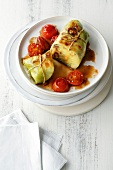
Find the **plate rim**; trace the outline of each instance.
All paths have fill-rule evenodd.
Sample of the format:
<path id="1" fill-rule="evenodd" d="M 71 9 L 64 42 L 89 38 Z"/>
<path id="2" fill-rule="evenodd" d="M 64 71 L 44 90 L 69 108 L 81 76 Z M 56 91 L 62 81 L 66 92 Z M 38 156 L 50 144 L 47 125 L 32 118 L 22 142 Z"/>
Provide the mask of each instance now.
<path id="1" fill-rule="evenodd" d="M 6 47 L 6 49 L 4 55 L 5 56 L 6 56 L 8 57 L 10 48 L 15 41 L 15 36 L 17 39 L 18 34 L 20 35 L 21 33 L 21 31 L 19 31 L 17 35 L 17 32 L 10 40 Z M 29 99 L 28 99 L 28 95 L 26 98 L 25 94 L 22 93 L 21 88 L 19 92 L 15 86 L 15 82 L 16 83 L 18 83 L 13 81 L 15 81 L 13 76 L 11 74 L 10 77 L 8 76 L 9 79 L 12 83 L 13 84 L 13 88 L 14 86 L 17 92 L 18 91 L 23 97 L 35 103 L 37 103 L 35 99 L 35 102 L 34 100 L 31 95 Z M 6 60 L 7 62 L 6 57 L 4 57 L 4 66 L 6 66 Z M 7 69 L 9 68 L 5 68 L 5 70 L 7 74 L 8 75 L 9 74 Z M 76 101 L 76 104 L 79 104 L 83 102 L 83 100 L 82 100 L 77 103 Z M 47 105 L 48 104 L 44 104 L 39 102 L 37 102 L 43 105 Z M 90 98 L 92 98 L 91 95 L 90 96 L 89 94 Z M 12 45 L 11 43 L 12 40 Z M 87 101 L 87 96 L 86 99 Z M 56 105 L 51 105 L 54 106 Z M 102 86 L 101 88 L 103 88 Z M 32 97 L 32 101 L 31 99 Z M 73 103 L 75 103 L 74 101 Z M 17 87 L 17 84 L 16 85 Z M 23 91 L 23 88 L 22 89 Z"/>
<path id="2" fill-rule="evenodd" d="M 75 95 L 77 95 L 85 91 L 90 88 L 94 85 L 100 81 L 103 76 L 107 68 L 109 60 L 109 51 L 107 43 L 103 36 L 93 25 L 86 21 L 82 19 L 77 18 L 69 16 L 53 16 L 55 17 L 51 17 L 38 21 L 38 22 L 36 21 L 28 30 L 25 34 L 23 38 L 22 36 L 21 42 L 19 46 L 20 49 L 20 46 L 24 38 L 28 33 L 32 29 L 38 24 L 41 22 L 43 22 L 50 19 L 57 18 L 65 18 L 69 17 L 67 18 L 77 19 L 85 23 L 97 32 L 102 39 L 106 46 L 107 54 L 107 59 L 106 66 L 103 72 L 96 82 L 95 82 L 91 85 L 87 86 L 81 90 L 77 92 L 73 91 L 69 92 L 61 93 L 49 91 L 39 87 L 35 87 L 37 86 L 29 81 L 31 80 L 28 80 L 26 76 L 24 76 L 24 74 L 21 68 L 19 57 L 19 50 L 18 53 L 18 58 L 20 70 L 27 83 L 33 88 L 35 88 L 35 90 L 40 91 L 40 89 L 42 93 L 47 95 L 54 96 L 56 95 L 60 97 L 65 97 Z"/>

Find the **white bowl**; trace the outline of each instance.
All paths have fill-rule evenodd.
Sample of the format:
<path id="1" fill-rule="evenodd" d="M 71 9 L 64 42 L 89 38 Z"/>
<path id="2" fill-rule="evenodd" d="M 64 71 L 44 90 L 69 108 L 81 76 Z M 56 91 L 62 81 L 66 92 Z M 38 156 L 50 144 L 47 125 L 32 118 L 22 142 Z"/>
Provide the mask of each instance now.
<path id="1" fill-rule="evenodd" d="M 54 17 L 43 20 L 37 23 L 31 27 L 23 37 L 20 43 L 20 44 L 18 52 L 18 64 L 20 69 L 20 73 L 22 77 L 30 87 L 36 90 L 37 90 L 37 92 L 43 93 L 43 94 L 55 97 L 56 96 L 60 98 L 66 98 L 74 96 L 84 92 L 97 85 L 97 84 L 104 74 L 108 65 L 109 57 L 109 52 L 108 47 L 103 37 L 102 36 L 92 25 L 85 21 L 80 19 L 76 18 L 61 16 L 57 17 Z M 85 30 L 89 33 L 90 37 L 89 41 L 90 43 L 90 47 L 95 53 L 95 58 L 96 56 L 95 62 L 87 62 L 87 64 L 92 65 L 98 70 L 98 74 L 94 77 L 93 77 L 89 80 L 90 82 L 90 84 L 81 89 L 73 89 L 71 88 L 69 92 L 62 93 L 54 92 L 47 90 L 44 89 L 34 84 L 26 73 L 26 71 L 25 71 L 21 61 L 23 57 L 27 54 L 27 48 L 29 43 L 29 39 L 32 37 L 38 36 L 39 34 L 39 32 L 44 25 L 49 23 L 50 24 L 56 25 L 59 31 L 72 19 L 78 19 L 82 24 Z"/>

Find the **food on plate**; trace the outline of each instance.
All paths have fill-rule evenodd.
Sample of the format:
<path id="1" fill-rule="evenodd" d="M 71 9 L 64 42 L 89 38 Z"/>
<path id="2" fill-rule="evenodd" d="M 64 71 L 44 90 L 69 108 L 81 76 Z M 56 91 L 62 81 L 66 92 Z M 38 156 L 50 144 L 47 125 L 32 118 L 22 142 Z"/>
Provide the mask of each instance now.
<path id="1" fill-rule="evenodd" d="M 69 85 L 66 79 L 62 77 L 60 77 L 56 79 L 55 80 L 53 83 L 52 87 L 55 92 L 65 92 L 69 91 Z"/>
<path id="2" fill-rule="evenodd" d="M 29 41 L 28 49 L 28 53 L 23 59 L 23 64 L 29 75 L 32 79 L 34 83 L 35 84 L 36 84 L 40 87 L 51 91 L 60 92 L 67 92 L 69 91 L 71 87 L 76 89 L 80 89 L 84 87 L 90 83 L 89 78 L 93 78 L 91 77 L 99 72 L 94 67 L 94 66 L 89 65 L 85 65 L 83 64 L 87 61 L 95 62 L 95 55 L 94 51 L 89 48 L 89 35 L 84 29 L 80 21 L 76 20 L 72 20 L 66 24 L 63 29 L 60 33 L 55 25 L 47 24 L 43 26 L 38 37 L 32 37 Z"/>
<path id="3" fill-rule="evenodd" d="M 64 28 L 60 33 L 58 37 L 54 42 L 51 47 L 50 51 L 51 51 L 53 58 L 61 62 L 69 67 L 73 69 L 76 69 L 80 64 L 84 56 L 85 56 L 87 44 L 89 39 L 89 34 L 84 30 L 82 25 L 81 24 L 78 20 L 71 20 Z"/>
<path id="4" fill-rule="evenodd" d="M 43 52 L 43 51 L 40 45 L 38 44 L 32 43 L 30 44 L 29 44 L 28 48 L 28 52 L 29 56 L 32 56 L 30 57 L 35 56 L 39 54 L 42 54 Z"/>
<path id="5" fill-rule="evenodd" d="M 38 35 L 37 40 L 38 44 L 40 44 L 42 49 L 43 49 L 43 53 L 44 52 L 50 49 L 50 45 L 43 37 L 39 36 Z"/>
<path id="6" fill-rule="evenodd" d="M 56 36 L 60 33 L 58 33 L 58 28 L 57 30 L 56 26 L 50 24 L 46 24 L 48 25 L 43 26 L 40 32 L 40 35 L 44 38 L 51 44 L 53 41 L 53 40 L 55 37 Z"/>
<path id="7" fill-rule="evenodd" d="M 47 81 L 52 75 L 54 71 L 54 66 L 52 58 L 50 51 L 47 51 L 47 52 L 41 55 L 41 54 L 31 57 L 25 58 L 23 58 L 23 64 L 27 70 L 28 74 L 30 74 L 31 78 L 32 78 L 34 83 L 36 84 L 41 83 L 45 83 L 45 81 Z"/>
<path id="8" fill-rule="evenodd" d="M 67 79 L 67 80 L 69 84 L 77 86 L 82 84 L 84 80 L 84 77 L 82 72 L 78 70 L 74 70 L 68 74 Z"/>
<path id="9" fill-rule="evenodd" d="M 55 92 L 68 92 L 70 88 L 70 85 L 77 86 L 81 85 L 83 83 L 84 79 L 84 77 L 81 71 L 77 70 L 72 70 L 74 71 L 69 72 L 67 76 L 67 78 L 61 77 L 56 78 L 53 83 L 52 88 Z"/>
<path id="10" fill-rule="evenodd" d="M 32 37 L 29 42 L 30 42 L 29 46 L 28 47 L 28 53 L 30 57 L 35 56 L 39 54 L 43 54 L 45 52 L 50 49 L 50 45 L 49 44 L 43 37 L 39 36 L 37 37 Z"/>
<path id="11" fill-rule="evenodd" d="M 52 43 L 57 39 L 58 35 L 56 35 L 51 38 L 51 43 Z"/>

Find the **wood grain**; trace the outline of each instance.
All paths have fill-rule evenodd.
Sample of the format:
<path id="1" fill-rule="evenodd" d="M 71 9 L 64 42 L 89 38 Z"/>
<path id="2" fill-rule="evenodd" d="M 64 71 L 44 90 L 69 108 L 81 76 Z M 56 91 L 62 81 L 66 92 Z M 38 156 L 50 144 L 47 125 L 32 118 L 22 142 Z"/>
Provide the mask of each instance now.
<path id="1" fill-rule="evenodd" d="M 36 105 L 25 99 L 17 93 L 10 83 L 5 73 L 3 66 L 3 60 L 0 64 L 0 117 L 1 117 L 20 107 L 31 122 L 38 121 L 40 126 L 43 128 L 57 133 L 63 135 L 63 142 L 61 152 L 68 162 L 64 168 L 63 166 L 63 170 L 113 170 L 113 130 L 113 86 L 111 89 L 109 94 L 105 100 L 95 109 L 88 113 L 77 116 L 69 117 L 71 116 L 66 117 L 54 115 L 43 110 Z M 4 49 L 8 40 L 15 32 L 28 23 L 36 20 L 38 21 L 45 18 L 58 15 L 68 15 L 72 16 L 86 20 L 92 24 L 102 33 L 106 40 L 110 48 L 112 55 L 113 53 L 113 13 L 113 0 L 97 0 L 93 1 L 89 0 L 51 0 L 48 1 L 44 0 L 25 0 L 27 1 L 19 0 L 21 1 L 9 0 L 11 1 L 5 0 L 7 1 L 0 1 L 0 21 L 1 19 L 0 28 L 0 38 L 1 36 L 0 44 L 1 58 L 3 58 L 4 53 Z"/>

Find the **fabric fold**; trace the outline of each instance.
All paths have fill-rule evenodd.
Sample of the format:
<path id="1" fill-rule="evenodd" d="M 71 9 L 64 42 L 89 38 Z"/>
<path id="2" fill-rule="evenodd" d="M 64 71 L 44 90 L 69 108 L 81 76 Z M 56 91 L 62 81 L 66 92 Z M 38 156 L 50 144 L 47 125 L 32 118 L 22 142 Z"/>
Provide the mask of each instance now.
<path id="1" fill-rule="evenodd" d="M 62 142 L 62 136 L 56 134 L 52 132 L 47 131 L 39 127 L 37 122 L 31 123 L 30 123 L 26 117 L 20 109 L 18 109 L 10 114 L 0 118 L 0 152 L 2 156 L 0 158 L 0 169 L 5 170 L 35 170 L 59 170 L 63 167 L 66 162 L 66 161 L 63 157 L 58 151 L 61 146 Z"/>

